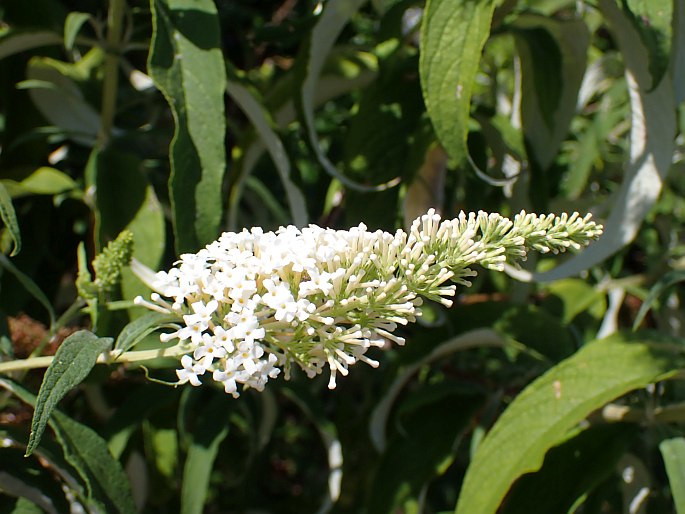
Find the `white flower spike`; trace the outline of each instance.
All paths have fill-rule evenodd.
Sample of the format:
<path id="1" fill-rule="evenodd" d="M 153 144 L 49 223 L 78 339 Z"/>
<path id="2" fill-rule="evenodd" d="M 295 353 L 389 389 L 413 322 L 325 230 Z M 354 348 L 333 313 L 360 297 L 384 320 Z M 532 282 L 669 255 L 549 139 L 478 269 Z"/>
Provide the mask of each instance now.
<path id="1" fill-rule="evenodd" d="M 384 345 L 388 340 L 402 345 L 405 340 L 394 333 L 398 326 L 416 321 L 424 297 L 450 307 L 457 287 L 447 281 L 470 286 L 467 278 L 476 275 L 469 267 L 476 264 L 500 271 L 507 260 L 524 260 L 529 248 L 544 253 L 578 249 L 601 235 L 602 227 L 591 220 L 591 215 L 540 215 L 521 213 L 512 221 L 498 214 L 460 214 L 457 218 L 443 221 L 433 209 L 413 222 L 408 234 L 400 229 L 394 234 L 381 231 L 370 232 L 363 224 L 346 231 L 327 229 L 312 225 L 302 229 L 290 226 L 269 233 L 257 228 L 236 233 L 226 233 L 196 254 L 185 254 L 171 271 L 157 273 L 152 285 L 160 294 L 152 294 L 151 303 L 140 298 L 137 303 L 153 310 L 177 313 L 185 323 L 178 331 L 160 335 L 162 343 L 175 339 L 187 349 L 177 373 L 180 383 L 201 384 L 199 376 L 211 377 L 237 398 L 240 386 L 260 390 L 283 371 L 287 380 L 294 363 L 312 377 L 329 368 L 329 388 L 335 388 L 337 374 L 347 376 L 350 366 L 360 360 L 376 368 L 379 364 L 365 355 L 369 348 Z M 173 299 L 167 303 L 160 295 Z"/>

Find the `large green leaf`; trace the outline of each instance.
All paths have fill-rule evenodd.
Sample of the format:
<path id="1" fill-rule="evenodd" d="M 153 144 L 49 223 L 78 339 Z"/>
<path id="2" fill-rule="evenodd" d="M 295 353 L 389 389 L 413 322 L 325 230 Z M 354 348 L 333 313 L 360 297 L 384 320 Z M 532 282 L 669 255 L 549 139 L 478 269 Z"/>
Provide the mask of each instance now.
<path id="1" fill-rule="evenodd" d="M 496 0 L 428 0 L 424 11 L 421 32 L 421 54 L 419 68 L 424 98 L 427 110 L 439 139 L 452 159 L 457 162 L 464 161 L 467 156 L 466 145 L 472 90 L 481 57 L 481 53 L 490 33 L 491 22 Z"/>
<path id="2" fill-rule="evenodd" d="M 498 420 L 481 444 L 467 472 L 456 509 L 457 514 L 475 513 L 490 514 L 495 512 L 515 480 L 526 473 L 539 470 L 547 451 L 567 437 L 567 433 L 588 415 L 608 402 L 630 391 L 668 377 L 676 372 L 679 362 L 672 348 L 647 341 L 640 341 L 618 334 L 609 338 L 592 342 L 536 380 L 517 397 Z"/>
<path id="3" fill-rule="evenodd" d="M 619 459 L 629 448 L 639 434 L 639 427 L 633 424 L 617 423 L 591 427 L 565 442 L 549 450 L 539 471 L 521 477 L 507 497 L 501 514 L 555 514 L 573 512 L 573 507 L 599 484 L 615 472 Z"/>
<path id="4" fill-rule="evenodd" d="M 153 16 L 153 37 L 148 62 L 149 74 L 170 105 L 177 125 L 171 147 L 171 161 L 172 173 L 169 185 L 177 253 L 193 251 L 215 239 L 222 215 L 222 182 L 225 165 L 224 136 L 225 132 L 224 99 L 226 80 L 216 7 L 212 0 L 151 0 L 150 5 Z"/>
<path id="5" fill-rule="evenodd" d="M 77 422 L 56 410 L 50 418 L 49 422 L 64 453 L 66 459 L 78 472 L 85 484 L 87 495 L 86 499 L 89 506 L 100 512 L 127 514 L 132 514 L 136 512 L 129 482 L 119 462 L 112 457 L 107 448 L 106 442 L 90 428 Z M 25 403 L 35 406 L 38 400 L 34 395 L 16 383 L 0 378 L 0 386 L 11 392 Z"/>
<path id="6" fill-rule="evenodd" d="M 31 434 L 25 455 L 30 455 L 38 444 L 53 410 L 61 399 L 71 390 L 84 380 L 95 365 L 98 357 L 102 352 L 111 348 L 112 338 L 101 338 L 90 332 L 83 330 L 75 333 L 65 339 L 56 352 L 54 359 L 47 370 L 37 398 L 31 429 Z"/>

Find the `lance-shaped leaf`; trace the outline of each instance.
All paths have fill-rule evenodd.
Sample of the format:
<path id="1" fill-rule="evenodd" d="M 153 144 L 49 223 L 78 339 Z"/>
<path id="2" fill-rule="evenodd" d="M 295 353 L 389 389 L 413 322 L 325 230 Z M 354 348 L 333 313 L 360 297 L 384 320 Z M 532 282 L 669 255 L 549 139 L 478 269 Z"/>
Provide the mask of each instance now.
<path id="1" fill-rule="evenodd" d="M 66 338 L 57 351 L 53 361 L 48 368 L 37 398 L 31 429 L 31 434 L 25 455 L 30 455 L 39 443 L 47 423 L 53 410 L 59 401 L 71 390 L 84 380 L 95 365 L 98 357 L 101 353 L 111 348 L 112 338 L 100 338 L 89 331 L 79 331 Z"/>
<path id="2" fill-rule="evenodd" d="M 456 509 L 457 514 L 475 513 L 484 514 L 495 513 L 510 487 L 522 475 L 539 469 L 548 450 L 566 438 L 569 431 L 592 412 L 614 399 L 630 391 L 668 377 L 676 372 L 683 359 L 678 359 L 672 347 L 634 339 L 618 334 L 609 338 L 589 343 L 571 357 L 554 367 L 527 387 L 512 403 L 498 420 L 482 442 L 467 472 Z"/>
<path id="3" fill-rule="evenodd" d="M 181 514 L 202 514 L 209 489 L 211 471 L 221 443 L 227 435 L 229 430 L 229 417 L 232 411 L 229 407 L 230 401 L 226 396 L 221 394 L 215 396 L 205 407 L 199 418 L 196 431 L 192 434 L 192 438 L 184 468 L 181 496 Z"/>
<path id="4" fill-rule="evenodd" d="M 290 161 L 281 140 L 273 128 L 273 121 L 268 111 L 264 108 L 264 104 L 258 97 L 256 91 L 252 91 L 236 79 L 228 80 L 227 92 L 240 107 L 252 123 L 273 161 L 280 176 L 285 191 L 293 222 L 298 226 L 306 226 L 308 219 L 305 197 L 290 179 L 291 168 Z"/>
<path id="5" fill-rule="evenodd" d="M 21 249 L 21 235 L 15 211 L 13 207 L 11 198 L 7 190 L 3 184 L 0 184 L 0 216 L 10 235 L 14 243 L 14 247 L 10 255 L 13 256 L 17 254 Z"/>
<path id="6" fill-rule="evenodd" d="M 153 37 L 148 62 L 149 73 L 156 86 L 164 95 L 171 107 L 176 125 L 174 137 L 171 144 L 171 175 L 169 186 L 176 245 L 179 253 L 193 251 L 216 238 L 222 214 L 221 186 L 225 165 L 224 135 L 225 131 L 224 94 L 226 81 L 224 63 L 221 50 L 218 17 L 214 1 L 208 0 L 151 0 L 150 4 L 153 17 Z"/>
<path id="7" fill-rule="evenodd" d="M 677 514 L 685 514 L 685 439 L 681 437 L 666 440 L 660 443 L 659 448 L 663 458 L 670 485 L 671 493 L 673 497 Z"/>
<path id="8" fill-rule="evenodd" d="M 49 420 L 50 425 L 54 432 L 67 460 L 76 470 L 85 484 L 86 492 L 85 503 L 92 511 L 123 514 L 134 514 L 136 510 L 132 495 L 130 484 L 119 462 L 112 457 L 104 440 L 90 428 L 81 424 L 59 412 L 55 412 Z M 37 406 L 39 400 L 31 393 L 16 383 L 0 378 L 0 387 L 4 388 L 29 405 Z"/>
<path id="9" fill-rule="evenodd" d="M 492 0 L 475 1 L 471 0 L 428 0 L 424 11 L 421 32 L 421 52 L 419 70 L 426 107 L 438 137 L 452 159 L 458 162 L 466 158 L 466 144 L 472 89 L 479 66 L 482 50 L 489 36 L 493 12 L 496 2 Z"/>
<path id="10" fill-rule="evenodd" d="M 150 312 L 125 325 L 115 343 L 115 349 L 123 353 L 129 350 L 149 334 L 158 329 L 169 325 L 176 321 L 179 321 L 179 316 L 174 314 L 169 314 L 158 312 Z"/>
<path id="11" fill-rule="evenodd" d="M 384 184 L 377 186 L 367 186 L 356 182 L 341 173 L 328 158 L 319 143 L 318 137 L 314 123 L 314 105 L 319 77 L 328 56 L 337 38 L 356 11 L 364 4 L 367 0 L 328 0 L 318 21 L 314 27 L 299 59 L 301 66 L 298 72 L 302 79 L 300 94 L 298 98 L 298 105 L 305 128 L 307 132 L 309 142 L 320 164 L 328 174 L 337 179 L 351 189 L 361 191 L 369 191 L 385 189 L 393 184 Z"/>

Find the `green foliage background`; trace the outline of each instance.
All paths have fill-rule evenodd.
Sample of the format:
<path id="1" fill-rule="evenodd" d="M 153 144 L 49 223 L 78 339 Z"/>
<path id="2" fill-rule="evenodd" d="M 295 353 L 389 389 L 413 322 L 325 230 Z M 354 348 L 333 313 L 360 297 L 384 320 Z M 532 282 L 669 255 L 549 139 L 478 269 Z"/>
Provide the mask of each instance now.
<path id="1" fill-rule="evenodd" d="M 499 513 L 685 513 L 683 272 L 684 258 L 685 1 L 681 0 L 298 0 L 102 0 L 38 0 L 0 4 L 0 217 L 0 367 L 30 356 L 39 368 L 67 335 L 50 370 L 0 371 L 0 512 L 65 512 L 78 503 L 88 512 L 207 513 L 238 512 Z M 134 237 L 133 258 L 154 270 L 168 268 L 181 253 L 196 251 L 226 230 L 312 223 L 341 229 L 358 223 L 393 231 L 433 206 L 450 218 L 463 211 L 591 212 L 606 225 L 603 238 L 576 256 L 532 258 L 506 274 L 482 273 L 450 309 L 428 304 L 419 324 L 404 329 L 407 346 L 379 351 L 380 370 L 356 368 L 330 392 L 322 379 L 277 380 L 262 393 L 247 392 L 237 400 L 210 386 L 170 388 L 151 380 L 136 365 L 94 365 L 103 349 L 154 349 L 160 345 L 156 329 L 172 321 L 133 305 L 133 297 L 151 293 L 127 266 L 116 286 L 103 284 L 96 257 L 125 230 Z M 151 377 L 174 381 L 173 360 L 148 362 Z"/>

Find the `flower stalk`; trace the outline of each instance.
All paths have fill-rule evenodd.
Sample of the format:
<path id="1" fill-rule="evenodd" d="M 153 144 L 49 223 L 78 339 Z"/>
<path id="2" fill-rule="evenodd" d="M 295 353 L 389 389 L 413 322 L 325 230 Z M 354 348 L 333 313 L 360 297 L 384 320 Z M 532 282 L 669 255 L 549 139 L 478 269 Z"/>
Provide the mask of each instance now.
<path id="1" fill-rule="evenodd" d="M 180 320 L 177 330 L 159 335 L 163 344 L 176 340 L 175 345 L 165 349 L 103 354 L 97 362 L 133 363 L 160 357 L 179 357 L 178 382 L 198 386 L 209 377 L 220 384 L 227 393 L 237 398 L 245 387 L 262 391 L 268 382 L 283 373 L 288 380 L 294 367 L 313 377 L 327 370 L 329 374 L 329 388 L 335 388 L 338 375 L 347 376 L 350 366 L 360 361 L 376 368 L 380 363 L 367 355 L 367 351 L 391 342 L 401 345 L 406 341 L 398 332 L 400 327 L 416 321 L 425 298 L 451 307 L 457 284 L 469 286 L 475 265 L 501 271 L 505 263 L 523 260 L 531 249 L 546 254 L 579 249 L 602 234 L 602 227 L 591 220 L 591 216 L 518 214 L 511 220 L 495 213 L 462 214 L 452 220 L 444 220 L 433 210 L 415 220 L 408 232 L 370 231 L 362 224 L 349 230 L 331 230 L 312 225 L 301 230 L 291 225 L 269 233 L 257 228 L 236 233 L 228 232 L 196 254 L 184 254 L 170 271 L 139 274 L 156 291 L 148 301 L 138 296 L 134 302 L 156 312 L 173 314 Z M 51 358 L 40 357 L 23 361 L 0 363 L 0 372 L 48 366 Z"/>

